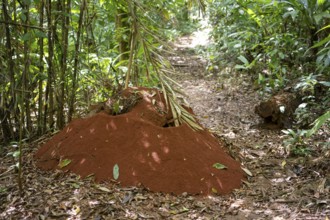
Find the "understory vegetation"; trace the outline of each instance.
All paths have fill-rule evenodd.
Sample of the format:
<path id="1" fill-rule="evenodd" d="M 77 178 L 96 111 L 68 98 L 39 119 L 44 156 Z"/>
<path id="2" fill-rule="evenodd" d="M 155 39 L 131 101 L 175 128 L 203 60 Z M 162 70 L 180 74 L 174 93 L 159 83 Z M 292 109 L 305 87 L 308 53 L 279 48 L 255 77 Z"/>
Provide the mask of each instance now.
<path id="1" fill-rule="evenodd" d="M 305 155 L 310 154 L 306 138 L 314 134 L 324 123 L 329 126 L 330 90 L 330 2 L 322 0 L 300 0 L 278 1 L 265 0 L 261 1 L 211 1 L 212 7 L 208 7 L 210 22 L 213 28 L 212 35 L 214 43 L 209 49 L 211 63 L 209 67 L 210 73 L 231 66 L 234 71 L 241 71 L 247 79 L 252 79 L 256 90 L 265 98 L 283 91 L 293 92 L 299 96 L 300 104 L 294 113 L 295 121 L 294 128 L 282 131 L 289 137 L 285 143 L 294 154 Z M 324 143 L 325 152 L 329 150 L 329 143 Z"/>

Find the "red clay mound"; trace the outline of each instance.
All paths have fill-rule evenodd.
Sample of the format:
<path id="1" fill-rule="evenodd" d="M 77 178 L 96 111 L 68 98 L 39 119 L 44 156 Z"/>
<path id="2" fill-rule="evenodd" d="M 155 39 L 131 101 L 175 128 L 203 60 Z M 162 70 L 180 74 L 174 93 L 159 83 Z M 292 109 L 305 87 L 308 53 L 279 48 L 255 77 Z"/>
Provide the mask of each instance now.
<path id="1" fill-rule="evenodd" d="M 206 131 L 194 131 L 185 124 L 178 127 L 165 127 L 170 116 L 164 113 L 163 97 L 158 90 L 140 88 L 137 90 L 129 89 L 122 94 L 127 97 L 131 94 L 137 94 L 141 97 L 135 106 L 127 113 L 115 116 L 102 112 L 88 118 L 74 120 L 59 133 L 46 143 L 36 152 L 37 166 L 44 170 L 59 169 L 59 160 L 70 159 L 71 163 L 62 169 L 79 174 L 83 177 L 94 174 L 96 182 L 113 179 L 113 166 L 118 163 L 119 169 L 119 176 L 118 180 L 122 186 L 137 186 L 141 184 L 152 191 L 179 194 L 185 192 L 193 194 L 201 194 L 205 195 L 217 192 L 221 194 L 229 193 L 234 189 L 239 187 L 244 176 L 239 163 L 230 157 L 211 134 Z M 216 163 L 224 164 L 228 169 L 217 169 L 212 166 Z"/>

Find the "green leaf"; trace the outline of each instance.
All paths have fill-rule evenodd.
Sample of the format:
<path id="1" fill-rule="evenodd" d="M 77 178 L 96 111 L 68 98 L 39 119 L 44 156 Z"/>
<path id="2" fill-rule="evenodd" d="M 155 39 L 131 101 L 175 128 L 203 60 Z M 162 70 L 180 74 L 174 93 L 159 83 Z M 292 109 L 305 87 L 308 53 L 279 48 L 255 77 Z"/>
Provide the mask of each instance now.
<path id="1" fill-rule="evenodd" d="M 330 34 L 329 36 L 320 41 L 311 47 L 312 48 L 316 48 L 322 46 L 324 44 L 328 43 L 330 40 Z"/>
<path id="2" fill-rule="evenodd" d="M 319 83 L 325 86 L 330 87 L 330 82 L 324 81 L 320 81 Z"/>
<path id="3" fill-rule="evenodd" d="M 224 165 L 219 163 L 215 163 L 214 165 L 213 163 L 213 167 L 217 169 L 226 169 L 228 168 Z"/>
<path id="4" fill-rule="evenodd" d="M 116 181 L 119 177 L 119 168 L 118 164 L 115 164 L 113 168 L 113 177 Z"/>
<path id="5" fill-rule="evenodd" d="M 113 104 L 113 110 L 116 115 L 120 113 L 120 107 L 119 100 Z"/>
<path id="6" fill-rule="evenodd" d="M 20 153 L 19 149 L 18 151 L 13 152 L 12 156 L 15 158 L 18 158 L 20 154 Z"/>
<path id="7" fill-rule="evenodd" d="M 76 189 L 79 189 L 80 187 L 81 186 L 77 183 L 72 183 L 71 186 Z"/>
<path id="8" fill-rule="evenodd" d="M 69 159 L 63 159 L 65 160 L 60 160 L 59 164 L 57 165 L 61 168 L 64 168 L 65 167 L 71 163 L 71 160 Z"/>
<path id="9" fill-rule="evenodd" d="M 32 39 L 33 37 L 31 33 L 29 32 L 27 32 L 27 33 L 23 35 L 21 39 L 24 41 L 28 41 Z"/>
<path id="10" fill-rule="evenodd" d="M 36 31 L 35 34 L 36 37 L 41 38 L 47 38 L 47 36 L 45 32 L 40 31 Z"/>
<path id="11" fill-rule="evenodd" d="M 330 111 L 327 112 L 315 120 L 314 125 L 311 129 L 307 131 L 307 137 L 309 137 L 313 135 L 329 118 L 330 120 Z"/>
<path id="12" fill-rule="evenodd" d="M 323 5 L 325 2 L 325 0 L 317 0 L 317 4 L 319 5 Z"/>
<path id="13" fill-rule="evenodd" d="M 243 56 L 241 55 L 237 58 L 245 64 L 245 65 L 249 65 L 249 61 Z"/>
<path id="14" fill-rule="evenodd" d="M 247 70 L 248 68 L 242 65 L 235 65 L 235 69 L 242 69 Z"/>

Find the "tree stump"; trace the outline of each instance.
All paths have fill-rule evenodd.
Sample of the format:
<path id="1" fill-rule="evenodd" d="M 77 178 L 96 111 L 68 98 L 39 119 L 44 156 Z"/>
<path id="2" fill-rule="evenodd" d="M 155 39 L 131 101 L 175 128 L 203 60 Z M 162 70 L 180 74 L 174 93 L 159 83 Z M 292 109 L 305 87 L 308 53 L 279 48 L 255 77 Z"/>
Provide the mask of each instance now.
<path id="1" fill-rule="evenodd" d="M 294 120 L 293 115 L 296 109 L 299 105 L 299 98 L 293 93 L 286 92 L 282 92 L 273 96 L 269 99 L 266 101 L 261 102 L 259 105 L 255 106 L 255 113 L 257 114 L 265 120 L 265 123 L 272 123 L 277 125 L 281 128 L 291 128 Z"/>

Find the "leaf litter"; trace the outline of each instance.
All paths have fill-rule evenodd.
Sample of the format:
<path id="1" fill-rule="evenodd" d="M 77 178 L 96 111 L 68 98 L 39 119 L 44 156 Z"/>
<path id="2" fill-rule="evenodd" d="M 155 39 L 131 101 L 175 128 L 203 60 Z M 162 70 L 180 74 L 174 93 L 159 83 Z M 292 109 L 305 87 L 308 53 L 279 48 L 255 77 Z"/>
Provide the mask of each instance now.
<path id="1" fill-rule="evenodd" d="M 16 186 L 17 170 L 11 166 L 15 163 L 5 152 L 10 150 L 5 147 L 0 154 L 0 219 L 329 219 L 330 213 L 330 184 L 329 155 L 306 158 L 292 157 L 287 157 L 282 142 L 283 137 L 279 130 L 272 130 L 257 126 L 261 121 L 253 112 L 255 105 L 259 102 L 260 98 L 244 75 L 238 74 L 234 77 L 229 77 L 226 69 L 216 76 L 208 76 L 205 71 L 206 62 L 202 57 L 194 55 L 192 50 L 186 47 L 193 38 L 184 36 L 177 42 L 177 56 L 171 60 L 175 67 L 180 71 L 180 75 L 173 76 L 184 88 L 194 111 L 199 117 L 199 121 L 225 143 L 229 153 L 242 163 L 242 168 L 248 175 L 248 180 L 244 182 L 243 187 L 236 190 L 231 194 L 223 196 L 210 196 L 206 197 L 192 196 L 186 193 L 178 196 L 160 193 L 152 193 L 142 187 L 119 188 L 116 184 L 94 184 L 93 176 L 83 179 L 72 173 L 42 171 L 36 168 L 33 159 L 34 152 L 37 148 L 37 143 L 32 143 L 30 147 L 24 150 L 24 165 L 23 169 L 24 185 L 24 190 L 21 196 Z M 321 138 L 329 136 L 329 130 L 325 130 Z M 41 142 L 50 137 L 45 136 L 37 141 Z"/>

